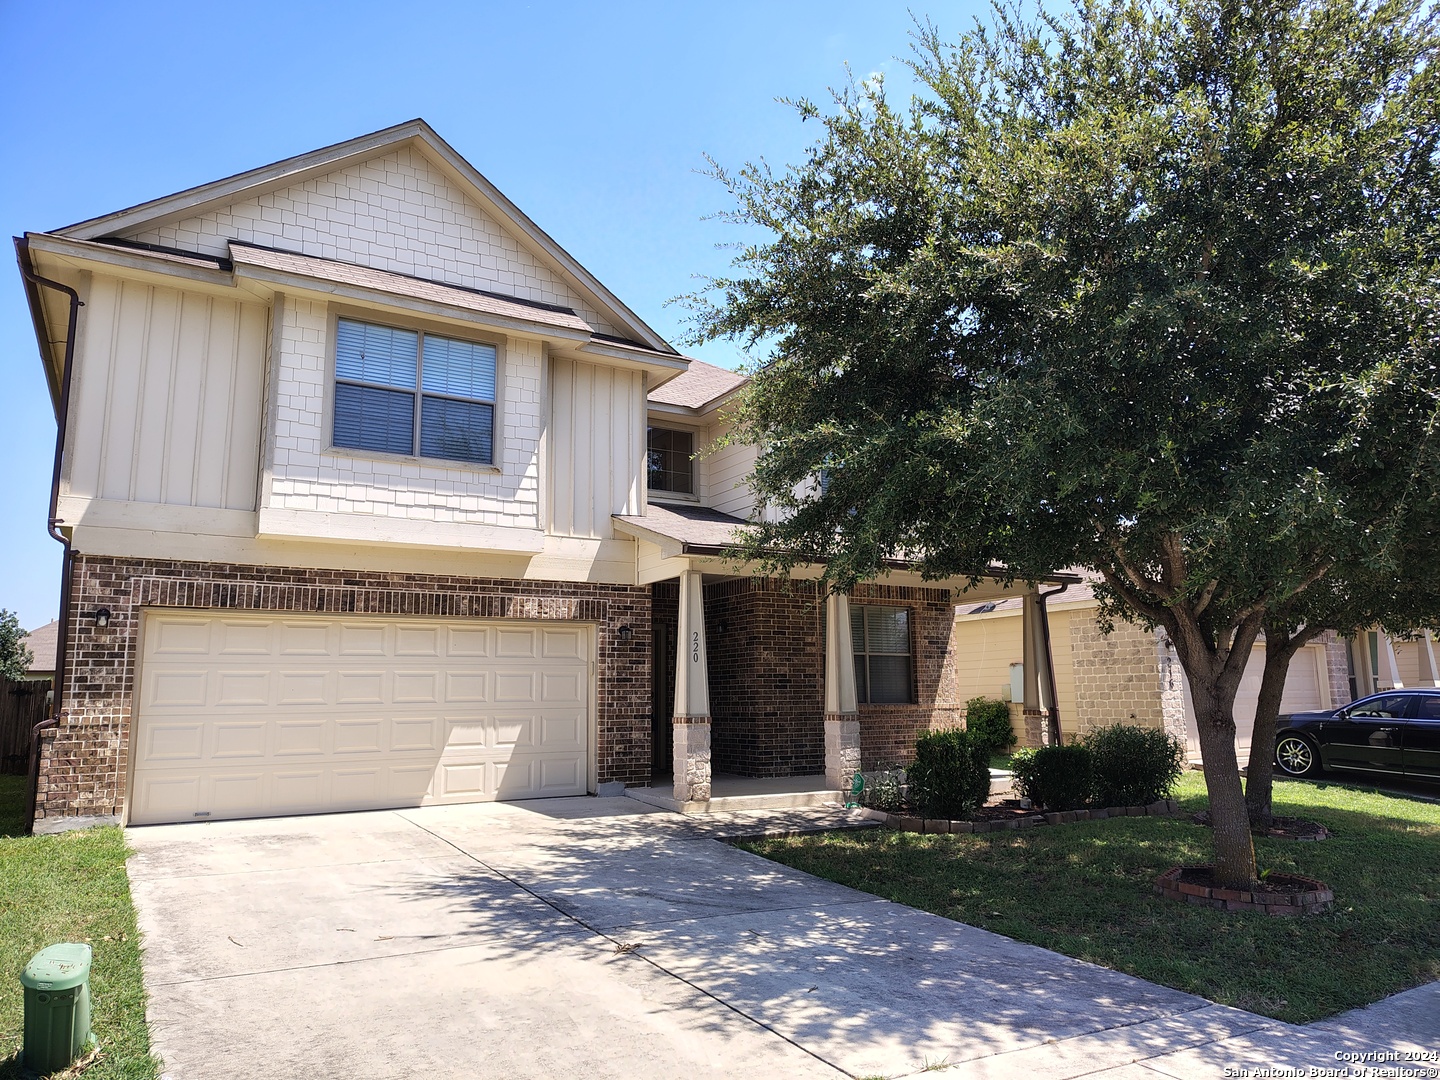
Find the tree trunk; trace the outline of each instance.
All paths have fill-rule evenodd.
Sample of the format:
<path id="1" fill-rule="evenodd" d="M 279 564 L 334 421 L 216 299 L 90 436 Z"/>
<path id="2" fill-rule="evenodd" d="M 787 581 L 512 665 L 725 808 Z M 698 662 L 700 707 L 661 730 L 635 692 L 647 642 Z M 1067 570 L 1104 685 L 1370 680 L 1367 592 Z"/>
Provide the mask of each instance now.
<path id="1" fill-rule="evenodd" d="M 1241 632 L 1237 632 L 1228 652 L 1216 650 L 1192 632 L 1170 634 L 1190 684 L 1202 757 L 1202 766 L 1208 793 L 1214 852 L 1213 875 L 1217 886 L 1246 890 L 1256 881 L 1257 873 L 1248 812 L 1236 754 L 1233 708 L 1243 669 L 1242 657 L 1248 655 L 1259 630 L 1258 620 Z"/>
<path id="2" fill-rule="evenodd" d="M 1217 886 L 1247 890 L 1256 879 L 1256 864 L 1248 814 L 1236 754 L 1232 692 L 1231 707 L 1223 707 L 1212 691 L 1198 690 L 1191 681 L 1202 757 L 1203 771 L 1207 787 L 1214 848 L 1214 879 Z"/>
<path id="3" fill-rule="evenodd" d="M 1303 631 L 1292 638 L 1279 627 L 1267 627 L 1264 670 L 1257 703 L 1245 783 L 1245 799 L 1251 825 L 1269 825 L 1273 816 L 1273 761 L 1278 718 L 1290 664 L 1296 653 L 1310 638 Z"/>

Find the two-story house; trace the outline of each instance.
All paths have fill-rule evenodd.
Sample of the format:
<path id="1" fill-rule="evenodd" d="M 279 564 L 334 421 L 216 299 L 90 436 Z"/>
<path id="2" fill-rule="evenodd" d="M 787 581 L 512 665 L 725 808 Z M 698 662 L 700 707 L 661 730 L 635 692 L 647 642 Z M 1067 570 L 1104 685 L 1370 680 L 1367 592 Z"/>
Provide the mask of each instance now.
<path id="1" fill-rule="evenodd" d="M 52 531 L 66 546 L 56 714 L 39 736 L 35 813 L 44 829 L 94 817 L 147 823 L 576 794 L 648 785 L 656 778 L 677 805 L 705 805 L 713 775 L 826 776 L 835 788 L 862 762 L 901 758 L 918 731 L 958 717 L 951 645 L 954 582 L 925 582 L 902 568 L 849 596 L 825 596 L 813 579 L 778 581 L 749 575 L 724 552 L 754 506 L 744 482 L 756 451 L 737 445 L 706 456 L 741 377 L 682 356 L 419 120 L 78 224 L 17 239 L 17 249 L 59 424 Z M 994 582 L 967 595 L 979 601 L 1006 591 Z"/>

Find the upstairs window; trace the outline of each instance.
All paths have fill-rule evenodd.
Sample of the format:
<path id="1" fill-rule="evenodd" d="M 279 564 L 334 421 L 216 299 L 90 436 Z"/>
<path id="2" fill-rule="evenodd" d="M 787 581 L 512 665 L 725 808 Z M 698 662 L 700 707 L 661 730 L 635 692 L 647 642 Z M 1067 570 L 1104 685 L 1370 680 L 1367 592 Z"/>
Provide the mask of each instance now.
<path id="1" fill-rule="evenodd" d="M 901 607 L 851 605 L 850 612 L 858 702 L 872 704 L 902 704 L 915 702 L 909 619 L 909 609 Z"/>
<path id="2" fill-rule="evenodd" d="M 693 495 L 695 491 L 694 476 L 694 437 L 691 431 L 655 427 L 648 428 L 647 447 L 647 461 L 648 489 L 654 491 Z"/>
<path id="3" fill-rule="evenodd" d="M 336 332 L 335 383 L 333 446 L 487 465 L 493 464 L 497 350 L 493 344 L 462 341 L 422 332 L 339 319 Z"/>

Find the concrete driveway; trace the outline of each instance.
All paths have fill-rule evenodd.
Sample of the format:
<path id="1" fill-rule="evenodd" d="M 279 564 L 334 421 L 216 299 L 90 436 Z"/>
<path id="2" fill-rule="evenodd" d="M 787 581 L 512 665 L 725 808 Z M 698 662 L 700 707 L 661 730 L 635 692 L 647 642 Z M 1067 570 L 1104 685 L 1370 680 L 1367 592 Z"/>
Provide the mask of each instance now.
<path id="1" fill-rule="evenodd" d="M 1440 993 L 1429 987 L 1323 1025 L 1296 1029 L 828 883 L 750 855 L 716 839 L 771 828 L 839 825 L 844 811 L 800 811 L 685 818 L 620 798 L 590 798 L 132 829 L 131 881 L 144 941 L 152 1041 L 174 1080 L 245 1077 L 686 1077 L 898 1077 L 949 1064 L 962 1076 L 1044 1078 L 1102 1073 L 1126 1080 L 1220 1076 L 1226 1067 L 1337 1066 L 1336 1052 L 1428 1048 L 1440 1008 Z"/>

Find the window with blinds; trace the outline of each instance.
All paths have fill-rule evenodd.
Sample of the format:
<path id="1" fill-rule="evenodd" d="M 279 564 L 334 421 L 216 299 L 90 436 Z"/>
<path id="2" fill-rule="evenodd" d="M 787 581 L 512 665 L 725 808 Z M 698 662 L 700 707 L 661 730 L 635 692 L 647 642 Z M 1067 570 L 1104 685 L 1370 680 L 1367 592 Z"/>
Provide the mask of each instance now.
<path id="1" fill-rule="evenodd" d="M 336 447 L 493 465 L 497 355 L 496 345 L 451 339 L 419 331 L 338 319 L 336 345 L 333 443 Z"/>
<path id="2" fill-rule="evenodd" d="M 914 703 L 915 697 L 908 608 L 899 607 L 850 605 L 850 616 L 856 675 L 857 696 L 860 703 L 883 704 Z"/>

